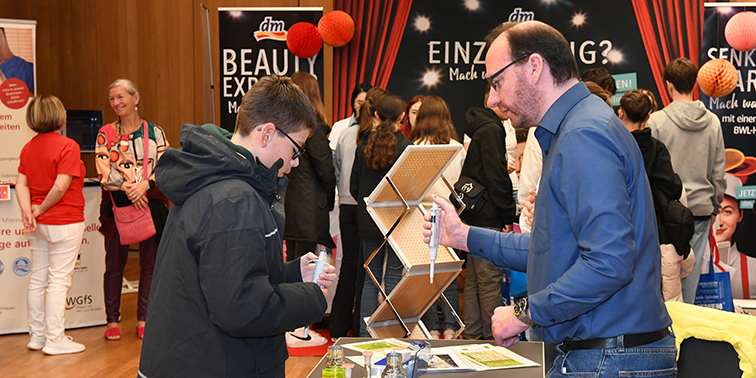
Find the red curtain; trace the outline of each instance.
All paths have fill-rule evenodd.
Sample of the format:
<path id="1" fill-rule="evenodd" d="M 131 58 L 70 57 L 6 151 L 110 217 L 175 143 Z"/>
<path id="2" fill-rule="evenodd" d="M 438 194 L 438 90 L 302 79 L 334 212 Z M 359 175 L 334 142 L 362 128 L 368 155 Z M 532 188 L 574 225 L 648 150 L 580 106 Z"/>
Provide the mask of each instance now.
<path id="1" fill-rule="evenodd" d="M 408 18 L 412 0 L 335 0 L 335 9 L 344 11 L 353 18 L 355 25 L 355 31 L 353 40 L 343 47 L 334 49 L 334 104 L 333 119 L 338 120 L 347 117 L 351 111 L 350 97 L 352 90 L 357 83 L 366 82 L 378 87 L 385 88 L 390 77 Z"/>
<path id="2" fill-rule="evenodd" d="M 671 60 L 680 57 L 687 57 L 698 66 L 700 62 L 700 49 L 702 34 L 704 0 L 633 0 L 633 7 L 655 81 L 665 107 L 670 101 L 662 75 L 665 67 Z M 694 91 L 694 97 L 698 97 L 697 91 Z"/>

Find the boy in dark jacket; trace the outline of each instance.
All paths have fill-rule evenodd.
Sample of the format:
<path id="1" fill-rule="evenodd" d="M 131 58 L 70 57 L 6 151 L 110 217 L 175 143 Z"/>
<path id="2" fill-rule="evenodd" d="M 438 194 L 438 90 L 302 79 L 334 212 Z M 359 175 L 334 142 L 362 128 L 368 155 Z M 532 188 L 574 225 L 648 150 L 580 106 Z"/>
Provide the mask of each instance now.
<path id="1" fill-rule="evenodd" d="M 511 231 L 516 218 L 516 207 L 513 195 L 512 183 L 509 176 L 505 142 L 506 134 L 502 121 L 495 111 L 489 108 L 470 108 L 466 114 L 465 134 L 471 137 L 465 161 L 459 177 L 470 177 L 488 190 L 488 200 L 480 209 L 478 215 L 470 216 L 463 211 L 460 218 L 467 224 L 499 230 Z M 466 273 L 464 291 L 464 321 L 466 326 L 465 338 L 475 338 L 494 339 L 490 320 L 496 308 L 502 305 L 502 293 L 501 286 L 504 270 L 496 267 L 484 259 L 469 255 L 466 259 Z"/>
<path id="2" fill-rule="evenodd" d="M 668 150 L 662 142 L 651 136 L 651 130 L 644 127 L 649 118 L 653 106 L 650 98 L 643 91 L 635 89 L 625 93 L 621 99 L 618 116 L 632 134 L 638 144 L 643 157 L 645 170 L 648 177 L 656 209 L 660 247 L 662 255 L 662 287 L 665 301 L 682 301 L 681 280 L 691 273 L 694 261 L 693 257 L 684 259 L 675 249 L 664 218 L 660 212 L 661 204 L 679 200 L 681 196 L 683 187 L 680 179 L 673 169 Z M 681 243 L 687 246 L 692 234 L 692 221 L 688 241 Z M 686 257 L 690 256 L 685 252 Z"/>
<path id="3" fill-rule="evenodd" d="M 302 146 L 315 127 L 314 113 L 307 99 L 289 78 L 274 75 L 260 79 L 243 97 L 233 135 L 214 125 L 199 126 L 184 124 L 181 134 L 181 149 L 167 149 L 156 169 L 157 183 L 163 193 L 174 203 L 167 220 L 156 263 L 138 377 L 284 377 L 287 352 L 284 333 L 320 320 L 325 312 L 327 292 L 336 277 L 332 265 L 313 284 L 314 265 L 308 262 L 318 257 L 310 253 L 295 261 L 284 263 L 282 250 L 284 217 L 283 198 L 287 181 L 284 175 L 297 165 Z"/>

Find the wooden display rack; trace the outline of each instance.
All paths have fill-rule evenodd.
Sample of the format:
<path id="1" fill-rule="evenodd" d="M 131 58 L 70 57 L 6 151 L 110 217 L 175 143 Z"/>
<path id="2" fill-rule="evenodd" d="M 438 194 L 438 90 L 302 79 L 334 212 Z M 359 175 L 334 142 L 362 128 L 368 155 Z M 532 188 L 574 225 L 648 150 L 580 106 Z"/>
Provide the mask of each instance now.
<path id="1" fill-rule="evenodd" d="M 431 338 L 420 318 L 440 296 L 451 310 L 460 326 L 455 336 L 459 336 L 466 326 L 442 293 L 461 271 L 463 263 L 452 249 L 439 245 L 435 265 L 434 283 L 430 284 L 430 273 L 429 246 L 422 241 L 423 217 L 431 210 L 422 204 L 422 200 L 440 178 L 453 194 L 453 187 L 442 174 L 462 148 L 461 145 L 408 146 L 390 170 L 369 197 L 364 198 L 368 212 L 384 235 L 384 241 L 366 260 L 364 264 L 366 271 L 385 299 L 373 314 L 365 320 L 370 334 L 378 338 Z M 405 267 L 403 276 L 391 293 L 387 295 L 368 266 L 377 253 L 387 242 Z"/>

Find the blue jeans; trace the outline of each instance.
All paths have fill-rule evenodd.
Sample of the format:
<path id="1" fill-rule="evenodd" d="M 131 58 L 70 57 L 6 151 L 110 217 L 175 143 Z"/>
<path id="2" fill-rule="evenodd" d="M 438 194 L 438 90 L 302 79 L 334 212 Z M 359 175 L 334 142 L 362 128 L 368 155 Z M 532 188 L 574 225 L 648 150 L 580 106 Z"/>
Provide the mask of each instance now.
<path id="1" fill-rule="evenodd" d="M 385 276 L 385 291 L 388 296 L 401 279 L 404 266 L 391 248 L 387 242 L 368 265 L 379 284 L 382 282 L 384 259 L 388 253 Z M 360 337 L 370 337 L 365 323 L 363 319 L 372 315 L 376 311 L 379 289 L 366 272 L 362 293 L 360 312 Z M 365 262 L 377 247 L 378 248 L 383 240 L 382 238 L 378 238 L 362 237 L 364 260 Z"/>
<path id="2" fill-rule="evenodd" d="M 630 348 L 604 349 L 587 349 L 570 351 L 565 354 L 557 347 L 559 353 L 556 358 L 553 366 L 545 376 L 550 378 L 561 377 L 676 377 L 676 355 L 677 351 L 674 337 L 669 334 L 660 340 L 649 344 Z"/>

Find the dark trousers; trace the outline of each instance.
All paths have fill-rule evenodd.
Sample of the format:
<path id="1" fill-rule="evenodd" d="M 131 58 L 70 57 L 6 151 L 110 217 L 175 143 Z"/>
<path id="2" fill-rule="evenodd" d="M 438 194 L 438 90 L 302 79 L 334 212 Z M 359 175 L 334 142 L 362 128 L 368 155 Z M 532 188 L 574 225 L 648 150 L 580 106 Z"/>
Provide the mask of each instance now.
<path id="1" fill-rule="evenodd" d="M 365 273 L 363 266 L 364 260 L 357 225 L 358 205 L 340 205 L 339 219 L 342 248 L 343 253 L 339 275 L 338 283 L 332 305 L 330 316 L 330 337 L 346 337 L 351 328 L 355 337 L 359 335 L 359 320 L 361 296 Z"/>
<path id="2" fill-rule="evenodd" d="M 120 236 L 116 233 L 112 239 L 105 239 L 106 247 L 106 269 L 104 275 L 104 295 L 107 319 L 107 323 L 115 323 L 120 320 L 121 294 L 124 269 L 128 258 L 128 245 L 121 245 Z M 146 321 L 146 312 L 158 245 L 157 240 L 154 236 L 139 243 L 140 275 L 138 293 L 137 321 Z"/>
<path id="3" fill-rule="evenodd" d="M 319 255 L 319 251 L 317 250 L 318 244 L 317 242 L 290 241 L 289 241 L 285 241 L 287 249 L 286 256 L 286 261 L 292 261 L 297 259 L 309 252 L 313 252 L 314 254 Z"/>

